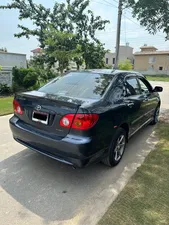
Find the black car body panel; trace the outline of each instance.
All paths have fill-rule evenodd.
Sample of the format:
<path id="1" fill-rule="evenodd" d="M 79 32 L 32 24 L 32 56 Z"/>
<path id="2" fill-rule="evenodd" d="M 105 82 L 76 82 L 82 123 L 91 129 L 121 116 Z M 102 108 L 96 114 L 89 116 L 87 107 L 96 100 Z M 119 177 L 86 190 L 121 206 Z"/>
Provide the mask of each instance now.
<path id="1" fill-rule="evenodd" d="M 96 73 L 101 74 L 101 75 L 106 73 L 106 77 L 102 77 L 101 81 L 97 82 L 98 86 L 96 87 L 94 97 L 88 98 L 65 96 L 42 92 L 42 90 L 22 93 L 15 96 L 15 100 L 20 104 L 23 110 L 22 116 L 16 113 L 14 115 L 10 120 L 10 126 L 15 140 L 29 148 L 62 162 L 77 167 L 83 167 L 90 164 L 90 163 L 100 161 L 108 152 L 109 146 L 118 127 L 123 127 L 128 134 L 128 138 L 136 132 L 143 126 L 151 122 L 157 105 L 160 105 L 160 99 L 158 93 L 154 92 L 152 87 L 144 77 L 138 73 L 125 71 L 97 70 L 92 70 L 84 72 L 89 74 Z M 88 114 L 97 114 L 99 118 L 95 125 L 89 129 L 85 130 L 80 130 L 69 128 L 61 127 L 60 122 L 61 118 L 68 114 Z M 33 121 L 32 116 L 34 111 L 39 111 L 43 113 L 47 113 L 49 116 L 47 125 Z M 133 85 L 137 85 L 138 93 L 134 95 L 131 95 L 127 93 L 129 85 L 133 83 Z M 144 87 L 144 82 L 146 83 L 148 90 L 143 91 Z M 106 82 L 106 89 L 102 88 L 103 82 Z M 107 81 L 103 80 L 105 79 L 110 79 Z M 143 78 L 143 84 L 141 84 Z"/>

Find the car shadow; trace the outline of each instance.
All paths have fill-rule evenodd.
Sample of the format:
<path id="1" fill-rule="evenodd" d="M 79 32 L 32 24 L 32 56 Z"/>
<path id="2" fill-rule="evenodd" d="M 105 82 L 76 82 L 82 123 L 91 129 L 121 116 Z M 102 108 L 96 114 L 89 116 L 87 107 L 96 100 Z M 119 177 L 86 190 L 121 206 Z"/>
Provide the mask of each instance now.
<path id="1" fill-rule="evenodd" d="M 76 216 L 87 200 L 90 200 L 94 193 L 100 192 L 105 189 L 110 185 L 117 182 L 127 168 L 132 169 L 131 164 L 137 167 L 146 154 L 146 151 L 150 151 L 152 145 L 151 140 L 148 144 L 148 138 L 152 133 L 153 128 L 150 126 L 142 130 L 130 140 L 122 161 L 117 167 L 113 168 L 107 167 L 100 163 L 88 167 L 83 169 L 74 169 L 71 167 L 60 163 L 56 161 L 27 149 L 24 150 L 6 159 L 0 163 L 1 176 L 0 180 L 2 188 L 18 202 L 27 209 L 44 219 L 45 223 L 58 220 L 59 221 L 68 220 Z"/>

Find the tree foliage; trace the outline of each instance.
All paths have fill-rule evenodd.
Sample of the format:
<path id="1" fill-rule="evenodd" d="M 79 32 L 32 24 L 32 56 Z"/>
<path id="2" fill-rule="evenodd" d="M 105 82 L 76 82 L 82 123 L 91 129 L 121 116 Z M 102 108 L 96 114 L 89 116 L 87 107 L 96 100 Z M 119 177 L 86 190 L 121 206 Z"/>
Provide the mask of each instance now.
<path id="1" fill-rule="evenodd" d="M 33 69 L 38 75 L 38 83 L 39 85 L 43 84 L 52 79 L 56 77 L 57 75 L 58 77 L 58 74 L 50 68 L 48 67 L 43 65 L 43 61 L 42 57 L 46 55 L 41 55 L 43 56 L 36 56 L 29 61 L 28 66 L 29 69 Z"/>
<path id="2" fill-rule="evenodd" d="M 32 87 L 37 84 L 38 79 L 38 75 L 37 71 L 33 70 L 35 69 L 30 68 L 26 69 L 24 68 L 20 68 L 20 69 L 16 67 L 14 67 L 12 72 L 13 78 L 13 86 L 14 92 L 20 90 L 28 89 Z"/>
<path id="3" fill-rule="evenodd" d="M 118 66 L 120 70 L 128 70 L 126 71 L 132 70 L 133 67 L 131 62 L 129 61 L 131 60 L 126 60 L 121 62 L 120 62 Z"/>
<path id="4" fill-rule="evenodd" d="M 29 19 L 31 20 L 35 28 L 31 29 L 22 25 L 17 25 L 21 30 L 21 32 L 14 35 L 19 38 L 22 37 L 30 38 L 30 36 L 36 36 L 40 43 L 40 47 L 43 49 L 46 54 L 44 54 L 40 57 L 35 60 L 37 61 L 46 62 L 50 68 L 52 66 L 57 62 L 59 63 L 59 70 L 63 71 L 64 68 L 68 66 L 68 61 L 73 59 L 76 63 L 78 68 L 85 62 L 88 68 L 92 65 L 96 68 L 101 67 L 104 55 L 104 47 L 96 37 L 96 31 L 105 29 L 105 25 L 110 21 L 106 20 L 102 20 L 100 16 L 95 16 L 91 10 L 87 10 L 90 0 L 66 0 L 66 3 L 55 3 L 53 9 L 46 9 L 43 5 L 39 4 L 35 4 L 32 0 L 12 0 L 12 3 L 5 6 L 0 6 L 0 8 L 5 9 L 19 9 L 19 20 Z M 93 51 L 99 51 L 94 53 Z M 98 60 L 102 60 L 99 63 Z M 94 65 L 95 61 L 97 63 Z"/>
<path id="5" fill-rule="evenodd" d="M 95 69 L 99 68 L 103 68 L 105 64 L 104 61 L 104 57 L 106 52 L 107 52 L 104 48 L 104 46 L 100 43 L 93 43 L 95 42 L 89 43 L 87 42 L 83 49 L 83 57 L 85 61 L 86 67 L 88 69 L 95 68 Z"/>
<path id="6" fill-rule="evenodd" d="M 150 33 L 154 34 L 158 31 L 162 30 L 166 35 L 166 39 L 169 34 L 169 1 L 167 0 L 137 0 L 139 1 L 133 0 L 124 0 L 124 3 L 126 7 L 130 7 L 132 9 L 133 17 L 135 17 L 140 21 L 140 25 L 144 26 L 148 31 Z"/>
<path id="7" fill-rule="evenodd" d="M 31 20 L 35 28 L 31 29 L 22 25 L 17 25 L 21 29 L 20 33 L 14 35 L 19 38 L 24 36 L 24 37 L 28 38 L 31 36 L 36 36 L 39 42 L 41 48 L 45 48 L 46 42 L 46 31 L 50 25 L 59 32 L 65 32 L 77 35 L 78 45 L 84 45 L 90 39 L 97 43 L 100 43 L 98 39 L 95 36 L 97 30 L 102 30 L 106 27 L 104 26 L 110 21 L 106 20 L 102 20 L 100 16 L 95 17 L 92 11 L 87 9 L 89 5 L 90 0 L 66 0 L 66 3 L 61 3 L 55 2 L 53 9 L 49 9 L 40 4 L 36 4 L 31 0 L 12 0 L 12 3 L 4 6 L 0 6 L 0 8 L 5 9 L 19 9 L 19 20 L 29 19 Z"/>
<path id="8" fill-rule="evenodd" d="M 58 31 L 54 28 L 53 27 L 49 27 L 48 31 L 46 33 L 46 42 L 45 40 L 46 47 L 44 51 L 49 57 L 53 58 L 53 62 L 55 63 L 58 62 L 58 69 L 61 73 L 62 74 L 64 70 L 65 69 L 69 66 L 69 62 L 75 58 L 81 57 L 81 47 L 77 42 L 76 37 L 74 34 L 66 32 L 67 31 Z"/>
<path id="9" fill-rule="evenodd" d="M 37 37 L 42 47 L 44 47 L 45 34 L 44 31 L 49 24 L 52 24 L 54 28 L 60 31 L 66 31 L 72 33 L 76 33 L 80 36 L 78 38 L 87 39 L 89 35 L 92 39 L 96 39 L 95 34 L 96 30 L 104 30 L 105 24 L 109 21 L 101 20 L 100 16 L 95 17 L 92 11 L 87 10 L 90 0 L 66 0 L 66 3 L 60 3 L 56 2 L 53 9 L 46 8 L 41 4 L 36 4 L 31 0 L 12 0 L 12 3 L 5 5 L 1 5 L 0 8 L 5 9 L 19 9 L 19 20 L 27 19 L 31 20 L 35 27 L 34 29 L 31 29 L 22 25 L 18 25 L 19 29 L 20 27 L 22 31 L 14 36 L 19 37 L 25 36 L 28 38 L 32 35 Z M 154 34 L 159 30 L 161 30 L 168 35 L 169 33 L 169 0 L 123 0 L 124 7 L 131 8 L 134 16 L 139 20 L 141 25 L 145 27 L 149 32 Z"/>

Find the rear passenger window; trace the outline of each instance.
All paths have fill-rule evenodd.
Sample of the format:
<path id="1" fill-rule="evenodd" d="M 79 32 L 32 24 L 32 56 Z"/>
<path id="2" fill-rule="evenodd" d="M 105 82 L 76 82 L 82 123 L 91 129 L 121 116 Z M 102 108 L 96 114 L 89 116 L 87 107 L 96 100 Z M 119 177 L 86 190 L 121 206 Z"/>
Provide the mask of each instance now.
<path id="1" fill-rule="evenodd" d="M 123 94 L 123 86 L 121 87 L 122 86 L 117 86 L 112 89 L 114 90 L 112 90 L 109 98 L 111 102 L 115 103 L 119 102 L 117 101 L 120 100 L 122 98 Z"/>
<path id="2" fill-rule="evenodd" d="M 138 82 L 136 78 L 127 78 L 126 81 L 126 94 L 127 96 L 131 96 L 140 94 L 140 88 Z"/>

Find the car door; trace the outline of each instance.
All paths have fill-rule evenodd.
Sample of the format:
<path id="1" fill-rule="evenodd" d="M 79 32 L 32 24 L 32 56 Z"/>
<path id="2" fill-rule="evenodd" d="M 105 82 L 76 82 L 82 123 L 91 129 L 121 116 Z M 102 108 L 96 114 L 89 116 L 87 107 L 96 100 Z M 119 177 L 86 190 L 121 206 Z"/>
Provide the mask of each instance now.
<path id="1" fill-rule="evenodd" d="M 144 109 L 144 116 L 146 121 L 148 122 L 153 117 L 154 111 L 157 105 L 157 98 L 154 94 L 152 90 L 152 86 L 150 84 L 144 77 L 140 76 L 139 78 L 138 76 L 138 81 L 141 88 L 141 92 L 142 106 Z"/>
<path id="2" fill-rule="evenodd" d="M 146 113 L 146 109 L 144 108 L 144 104 L 141 92 L 140 84 L 139 83 L 136 76 L 134 75 L 125 77 L 125 82 L 124 84 L 125 88 L 125 92 L 124 103 L 126 104 L 125 113 L 127 116 L 128 123 L 130 127 L 130 131 L 129 135 L 131 135 L 135 133 L 146 121 L 144 114 Z"/>

